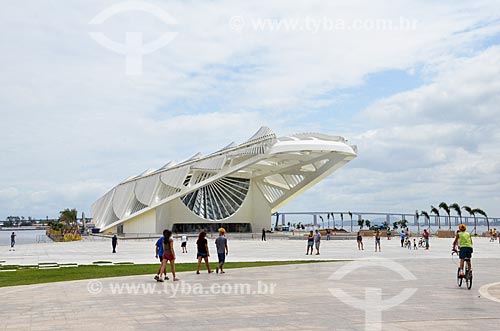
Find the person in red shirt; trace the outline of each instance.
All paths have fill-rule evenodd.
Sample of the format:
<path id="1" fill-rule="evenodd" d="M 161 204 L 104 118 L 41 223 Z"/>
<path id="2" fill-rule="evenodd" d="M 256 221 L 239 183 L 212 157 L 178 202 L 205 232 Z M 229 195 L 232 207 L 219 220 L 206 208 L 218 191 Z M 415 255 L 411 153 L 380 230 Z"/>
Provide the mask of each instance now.
<path id="1" fill-rule="evenodd" d="M 430 235 L 428 231 L 425 229 L 424 228 L 423 237 L 425 241 L 425 246 L 426 248 L 424 249 L 428 250 L 429 248 L 429 239 Z"/>

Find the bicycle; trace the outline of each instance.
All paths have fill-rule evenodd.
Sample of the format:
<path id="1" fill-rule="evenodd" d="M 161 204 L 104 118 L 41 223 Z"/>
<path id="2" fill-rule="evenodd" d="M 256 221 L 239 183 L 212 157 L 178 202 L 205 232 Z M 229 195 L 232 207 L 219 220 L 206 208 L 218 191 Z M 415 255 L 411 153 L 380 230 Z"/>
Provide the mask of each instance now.
<path id="1" fill-rule="evenodd" d="M 457 274 L 457 283 L 458 287 L 461 287 L 463 283 L 464 278 L 465 279 L 467 288 L 469 291 L 472 287 L 472 283 L 473 279 L 472 269 L 471 271 L 468 266 L 468 262 L 470 261 L 470 258 L 465 258 L 464 261 L 465 267 L 465 271 L 463 276 L 460 275 L 460 267 L 458 267 Z M 452 251 L 452 256 L 455 254 L 459 255 L 459 253 L 456 249 Z"/>

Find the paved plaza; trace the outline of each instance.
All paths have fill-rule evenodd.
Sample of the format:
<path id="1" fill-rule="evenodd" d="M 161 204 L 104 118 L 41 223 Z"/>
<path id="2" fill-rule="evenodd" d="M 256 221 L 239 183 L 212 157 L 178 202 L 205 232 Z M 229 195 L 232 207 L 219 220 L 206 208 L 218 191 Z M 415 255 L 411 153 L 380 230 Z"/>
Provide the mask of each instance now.
<path id="1" fill-rule="evenodd" d="M 324 237 L 321 244 L 321 255 L 305 256 L 306 248 L 306 240 L 290 240 L 268 236 L 268 240 L 264 242 L 260 240 L 232 240 L 230 233 L 228 237 L 230 253 L 227 261 L 263 261 L 317 259 L 327 260 L 336 259 L 348 260 L 375 257 L 382 257 L 392 259 L 408 259 L 412 260 L 441 258 L 450 256 L 452 239 L 445 239 L 431 238 L 431 249 L 427 251 L 420 249 L 416 251 L 401 248 L 399 238 L 394 238 L 389 241 L 384 238 L 381 243 L 382 253 L 374 253 L 374 240 L 368 237 L 364 238 L 365 251 L 358 251 L 355 240 L 334 240 L 326 241 Z M 147 263 L 157 263 L 154 255 L 156 239 L 129 240 L 120 240 L 117 249 L 117 254 L 112 254 L 111 239 L 96 237 L 91 237 L 81 241 L 62 243 L 44 243 L 20 245 L 16 245 L 16 251 L 9 251 L 9 246 L 0 246 L 0 260 L 3 264 L 30 265 L 47 262 L 89 264 L 96 261 Z M 476 247 L 474 258 L 498 258 L 500 251 L 500 243 L 490 243 L 487 238 L 475 238 L 474 242 Z M 176 239 L 175 247 L 178 263 L 193 262 L 196 257 L 196 238 L 190 238 L 188 242 L 188 254 L 181 254 L 180 239 Z M 212 257 L 216 259 L 214 238 L 208 238 Z"/>
<path id="2" fill-rule="evenodd" d="M 432 239 L 430 251 L 420 249 L 416 251 L 400 248 L 398 240 L 382 240 L 382 253 L 374 253 L 372 240 L 365 238 L 365 251 L 358 251 L 355 241 L 323 241 L 321 255 L 305 256 L 305 241 L 291 240 L 235 240 L 230 241 L 228 261 L 320 259 L 340 259 L 349 261 L 241 269 L 228 269 L 225 275 L 211 274 L 179 273 L 180 282 L 157 283 L 148 275 L 0 288 L 2 307 L 0 311 L 0 330 L 103 330 L 165 330 L 382 330 L 500 330 L 500 265 L 498 257 L 500 245 L 481 238 L 475 239 L 474 270 L 474 284 L 472 290 L 456 287 L 456 261 L 450 257 L 451 239 Z M 38 244 L 19 246 L 16 252 L 2 252 L 1 260 L 11 263 L 55 262 L 62 263 L 88 263 L 98 260 L 118 262 L 154 263 L 153 241 L 121 241 L 117 254 L 111 254 L 109 240 L 91 240 L 82 242 Z M 190 242 L 188 255 L 177 252 L 178 262 L 194 262 L 194 243 Z"/>

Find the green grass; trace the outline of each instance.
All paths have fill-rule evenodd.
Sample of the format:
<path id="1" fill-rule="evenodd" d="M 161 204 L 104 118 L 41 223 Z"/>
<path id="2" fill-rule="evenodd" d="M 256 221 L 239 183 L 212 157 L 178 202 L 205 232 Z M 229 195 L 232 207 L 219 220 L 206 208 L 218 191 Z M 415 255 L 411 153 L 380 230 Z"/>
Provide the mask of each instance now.
<path id="1" fill-rule="evenodd" d="M 35 284 L 66 281 L 89 279 L 138 275 L 144 275 L 148 274 L 153 275 L 158 271 L 159 264 L 116 265 L 116 264 L 111 267 L 94 265 L 82 265 L 72 268 L 48 269 L 18 269 L 14 272 L 6 272 L 1 274 L 0 279 L 0 287 Z M 300 260 L 298 261 L 278 261 L 238 262 L 229 262 L 225 264 L 224 269 L 271 266 L 325 262 L 337 262 L 334 260 L 325 261 L 309 260 Z M 179 263 L 175 265 L 176 267 L 176 272 L 196 271 L 196 263 Z M 214 270 L 216 264 L 212 262 L 211 266 Z"/>

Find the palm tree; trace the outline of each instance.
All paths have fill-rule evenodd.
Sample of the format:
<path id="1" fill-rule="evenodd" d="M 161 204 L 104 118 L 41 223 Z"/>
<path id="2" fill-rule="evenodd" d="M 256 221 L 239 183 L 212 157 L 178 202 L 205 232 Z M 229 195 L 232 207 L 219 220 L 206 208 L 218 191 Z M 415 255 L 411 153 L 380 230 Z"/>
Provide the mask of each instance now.
<path id="1" fill-rule="evenodd" d="M 324 228 L 324 220 L 322 216 L 320 214 L 319 217 L 321 220 L 322 224 L 322 228 Z"/>
<path id="2" fill-rule="evenodd" d="M 398 225 L 401 223 L 398 221 L 394 222 L 393 223 L 393 229 L 398 229 Z"/>
<path id="3" fill-rule="evenodd" d="M 473 210 L 474 214 L 479 214 L 485 217 L 487 225 L 488 231 L 489 233 L 490 229 L 489 222 L 487 215 L 482 209 L 476 208 L 474 209 Z"/>
<path id="4" fill-rule="evenodd" d="M 370 220 L 365 220 L 365 223 L 368 228 L 370 228 L 371 223 Z"/>
<path id="5" fill-rule="evenodd" d="M 403 219 L 400 220 L 400 222 L 402 229 L 405 229 L 407 226 L 408 221 L 407 220 L 403 218 Z"/>
<path id="6" fill-rule="evenodd" d="M 343 230 L 343 213 L 340 213 L 341 223 L 342 224 L 341 227 Z"/>
<path id="7" fill-rule="evenodd" d="M 436 215 L 437 221 L 438 219 L 438 229 L 441 229 L 440 220 L 440 218 L 439 209 L 438 209 L 435 207 L 431 205 L 431 209 L 430 212 Z"/>
<path id="8" fill-rule="evenodd" d="M 348 211 L 348 213 L 350 217 L 351 231 L 351 233 L 353 229 L 353 225 L 352 212 Z"/>
<path id="9" fill-rule="evenodd" d="M 428 227 L 430 233 L 430 218 L 429 214 L 425 211 L 421 211 L 421 216 L 424 216 L 425 219 L 428 223 Z"/>
<path id="10" fill-rule="evenodd" d="M 73 208 L 74 209 L 67 209 L 60 211 L 59 223 L 60 221 L 68 226 L 72 225 L 76 223 L 77 215 L 77 210 Z"/>
<path id="11" fill-rule="evenodd" d="M 360 227 L 360 231 L 363 227 L 364 225 L 364 220 L 363 219 L 359 219 L 361 220 L 358 220 L 358 226 Z"/>
<path id="12" fill-rule="evenodd" d="M 460 221 L 461 224 L 462 222 L 462 216 L 460 206 L 456 203 L 454 203 L 449 206 L 449 207 L 455 211 L 459 217 Z"/>
<path id="13" fill-rule="evenodd" d="M 335 229 L 336 224 L 335 226 L 335 220 L 333 212 L 331 214 L 332 216 L 333 226 Z"/>
<path id="14" fill-rule="evenodd" d="M 476 230 L 477 223 L 475 213 L 473 209 L 471 207 L 467 206 L 463 206 L 462 209 L 466 211 L 470 216 L 473 216 L 474 220 L 474 233 L 476 236 L 477 232 L 477 228 Z"/>
<path id="15" fill-rule="evenodd" d="M 447 214 L 448 216 L 449 230 L 451 230 L 450 212 L 450 207 L 444 202 L 442 202 L 439 204 L 439 208 L 444 210 Z"/>

